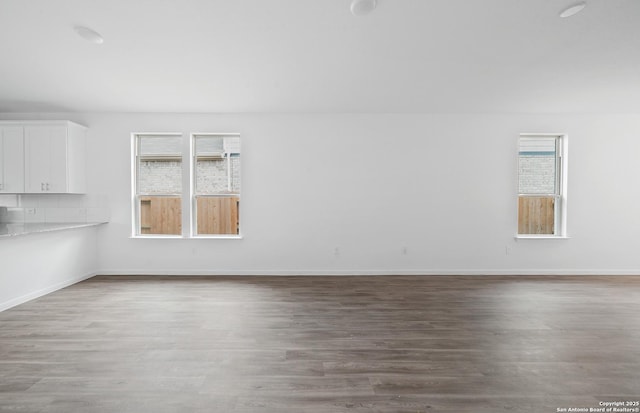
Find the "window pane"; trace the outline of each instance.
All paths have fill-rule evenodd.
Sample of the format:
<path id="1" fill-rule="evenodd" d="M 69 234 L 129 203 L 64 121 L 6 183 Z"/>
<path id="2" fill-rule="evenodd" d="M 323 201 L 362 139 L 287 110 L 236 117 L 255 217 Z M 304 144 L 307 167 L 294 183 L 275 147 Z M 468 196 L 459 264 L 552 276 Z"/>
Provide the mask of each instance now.
<path id="1" fill-rule="evenodd" d="M 538 138 L 520 138 L 519 153 L 519 194 L 557 194 L 557 164 L 556 141 L 557 138 L 553 137 L 547 138 L 542 137 Z"/>
<path id="2" fill-rule="evenodd" d="M 182 233 L 181 204 L 181 197 L 139 196 L 139 205 L 140 219 L 138 231 L 139 234 L 179 235 Z"/>
<path id="3" fill-rule="evenodd" d="M 240 158 L 239 137 L 233 136 L 195 136 L 195 154 L 196 158 L 195 173 L 195 193 L 199 195 L 212 194 L 240 194 Z"/>
<path id="4" fill-rule="evenodd" d="M 196 233 L 201 235 L 232 234 L 239 234 L 240 172 L 240 138 L 236 136 L 210 135 L 195 135 L 194 140 L 195 162 L 194 168 L 195 180 L 195 204 L 196 209 L 195 226 Z"/>
<path id="5" fill-rule="evenodd" d="M 182 191 L 182 137 L 178 135 L 135 135 L 136 158 L 135 195 L 137 212 L 134 230 L 136 235 L 152 234 L 157 235 L 182 235 L 182 199 L 180 195 Z"/>
<path id="6" fill-rule="evenodd" d="M 563 225 L 565 221 L 564 212 L 564 200 L 562 180 L 563 169 L 567 166 L 562 160 L 560 148 L 566 144 L 564 136 L 526 135 L 521 135 L 519 140 L 518 173 L 519 196 L 518 203 L 518 234 L 529 235 L 563 235 L 565 229 Z"/>
<path id="7" fill-rule="evenodd" d="M 181 136 L 162 135 L 140 135 L 138 138 L 138 171 L 137 194 L 182 194 L 182 140 Z"/>

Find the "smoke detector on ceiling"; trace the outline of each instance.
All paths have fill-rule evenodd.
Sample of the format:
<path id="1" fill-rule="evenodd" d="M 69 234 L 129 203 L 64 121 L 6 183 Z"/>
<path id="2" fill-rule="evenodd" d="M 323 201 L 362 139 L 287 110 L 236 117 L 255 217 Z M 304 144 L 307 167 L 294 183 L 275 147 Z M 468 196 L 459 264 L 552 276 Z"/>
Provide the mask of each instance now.
<path id="1" fill-rule="evenodd" d="M 575 15 L 582 11 L 586 6 L 586 2 L 583 1 L 572 5 L 562 10 L 558 15 L 562 18 L 567 18 Z"/>
<path id="2" fill-rule="evenodd" d="M 377 4 L 377 0 L 352 0 L 351 6 L 350 8 L 353 15 L 358 16 L 362 16 L 370 13 L 376 8 Z"/>
<path id="3" fill-rule="evenodd" d="M 89 28 L 82 26 L 75 26 L 74 31 L 81 37 L 85 40 L 97 44 L 102 44 L 104 41 L 103 37 L 95 31 Z"/>

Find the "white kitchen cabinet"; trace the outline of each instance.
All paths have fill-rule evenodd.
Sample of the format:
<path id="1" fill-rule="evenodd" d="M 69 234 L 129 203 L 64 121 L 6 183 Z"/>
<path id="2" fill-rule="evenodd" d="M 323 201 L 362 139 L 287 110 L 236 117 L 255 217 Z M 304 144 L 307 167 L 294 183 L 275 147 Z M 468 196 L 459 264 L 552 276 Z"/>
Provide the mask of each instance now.
<path id="1" fill-rule="evenodd" d="M 85 154 L 86 150 L 85 127 L 68 121 L 34 122 L 24 124 L 24 144 L 25 162 L 24 166 L 25 188 L 25 193 L 85 193 L 86 187 Z"/>
<path id="2" fill-rule="evenodd" d="M 11 126 L 13 125 L 4 126 L 0 124 L 0 193 L 19 193 L 24 192 L 25 188 L 24 179 L 24 128 L 21 126 Z"/>

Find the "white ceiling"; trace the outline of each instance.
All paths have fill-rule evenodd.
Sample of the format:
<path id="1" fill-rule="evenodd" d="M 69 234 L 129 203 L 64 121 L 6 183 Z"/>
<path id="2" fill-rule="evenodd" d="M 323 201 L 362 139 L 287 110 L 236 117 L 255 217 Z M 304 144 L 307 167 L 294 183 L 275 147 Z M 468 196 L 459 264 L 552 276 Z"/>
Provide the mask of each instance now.
<path id="1" fill-rule="evenodd" d="M 367 17 L 354 17 L 349 10 L 349 0 L 0 0 L 0 112 L 84 111 L 151 112 L 305 112 L 562 113 L 640 113 L 640 0 L 588 0 L 588 7 L 578 15 L 562 20 L 557 14 L 574 0 L 378 0 L 379 7 Z M 106 41 L 100 46 L 78 38 L 72 27 L 84 25 L 101 33 Z"/>

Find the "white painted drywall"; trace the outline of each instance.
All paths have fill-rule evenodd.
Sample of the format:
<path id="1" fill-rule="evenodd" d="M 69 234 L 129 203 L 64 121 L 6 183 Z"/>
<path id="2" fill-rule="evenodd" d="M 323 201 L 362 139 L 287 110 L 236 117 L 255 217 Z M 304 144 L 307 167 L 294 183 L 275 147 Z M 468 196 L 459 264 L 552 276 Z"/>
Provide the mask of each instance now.
<path id="1" fill-rule="evenodd" d="M 95 274 L 97 267 L 97 226 L 77 229 L 0 238 L 0 311 L 14 306 L 85 279 Z"/>
<path id="2" fill-rule="evenodd" d="M 640 115 L 528 115 L 316 114 L 312 115 L 118 114 L 86 114 L 49 114 L 40 116 L 72 120 L 89 126 L 89 182 L 108 196 L 112 222 L 100 229 L 98 267 L 102 273 L 253 274 L 560 273 L 640 273 L 640 256 L 636 251 L 636 234 L 640 232 L 639 191 Z M 131 239 L 130 184 L 130 134 L 134 132 L 240 132 L 242 137 L 242 240 L 188 239 Z M 519 133 L 568 133 L 569 139 L 568 240 L 515 240 L 517 195 L 517 145 Z"/>

